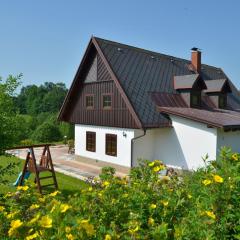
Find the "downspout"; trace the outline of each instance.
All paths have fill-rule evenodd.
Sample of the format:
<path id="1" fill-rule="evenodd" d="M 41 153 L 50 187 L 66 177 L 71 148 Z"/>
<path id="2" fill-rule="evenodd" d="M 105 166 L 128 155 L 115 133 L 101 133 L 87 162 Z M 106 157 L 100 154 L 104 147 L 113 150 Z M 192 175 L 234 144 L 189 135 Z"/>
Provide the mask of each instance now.
<path id="1" fill-rule="evenodd" d="M 141 135 L 131 139 L 131 169 L 133 166 L 133 152 L 134 140 L 138 139 L 145 136 L 146 134 L 146 130 L 144 127 L 143 131 L 145 132 Z"/>

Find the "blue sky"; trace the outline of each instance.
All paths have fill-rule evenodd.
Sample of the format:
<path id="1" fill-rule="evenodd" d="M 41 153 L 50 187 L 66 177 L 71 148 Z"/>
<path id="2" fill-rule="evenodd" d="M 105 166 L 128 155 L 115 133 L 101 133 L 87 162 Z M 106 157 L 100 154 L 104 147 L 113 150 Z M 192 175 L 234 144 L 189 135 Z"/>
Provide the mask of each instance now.
<path id="1" fill-rule="evenodd" d="M 64 82 L 69 88 L 91 35 L 93 35 L 112 40 L 183 58 L 190 59 L 190 48 L 196 46 L 202 49 L 202 62 L 222 68 L 232 81 L 240 88 L 240 13 L 240 1 L 235 0 L 203 0 L 199 1 L 189 0 L 123 0 L 119 1 L 109 0 L 93 0 L 89 1 L 73 0 L 43 0 L 39 1 L 25 0 L 0 0 L 0 74 L 4 79 L 9 74 L 23 73 L 23 85 L 34 84 L 38 85 L 46 81 Z"/>

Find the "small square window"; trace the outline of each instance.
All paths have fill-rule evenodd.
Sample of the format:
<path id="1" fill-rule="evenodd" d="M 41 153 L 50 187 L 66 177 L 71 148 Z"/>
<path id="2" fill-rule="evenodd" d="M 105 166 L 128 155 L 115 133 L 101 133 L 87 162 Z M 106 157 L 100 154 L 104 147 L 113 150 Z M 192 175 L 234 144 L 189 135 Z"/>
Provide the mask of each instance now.
<path id="1" fill-rule="evenodd" d="M 86 99 L 86 108 L 89 109 L 93 109 L 94 107 L 94 96 L 92 95 L 87 95 L 85 101 Z"/>
<path id="2" fill-rule="evenodd" d="M 109 94 L 105 95 L 103 95 L 103 109 L 111 109 L 112 107 L 112 96 Z"/>

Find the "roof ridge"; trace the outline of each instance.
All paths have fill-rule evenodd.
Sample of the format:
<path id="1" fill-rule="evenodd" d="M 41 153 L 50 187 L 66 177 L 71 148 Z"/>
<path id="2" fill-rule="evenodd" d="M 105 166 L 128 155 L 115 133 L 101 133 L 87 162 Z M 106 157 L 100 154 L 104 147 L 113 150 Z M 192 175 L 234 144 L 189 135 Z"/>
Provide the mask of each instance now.
<path id="1" fill-rule="evenodd" d="M 184 61 L 187 63 L 191 63 L 191 60 L 190 60 L 183 58 L 170 55 L 159 52 L 158 52 L 151 50 L 146 49 L 123 43 L 102 38 L 94 36 L 92 37 L 96 39 L 97 40 L 104 41 L 114 45 L 121 45 L 135 50 L 151 54 L 155 54 L 160 55 L 164 57 L 166 57 L 170 59 L 174 59 Z M 203 63 L 200 65 L 213 68 L 218 70 L 224 73 L 222 69 L 219 67 L 214 66 L 207 64 Z"/>

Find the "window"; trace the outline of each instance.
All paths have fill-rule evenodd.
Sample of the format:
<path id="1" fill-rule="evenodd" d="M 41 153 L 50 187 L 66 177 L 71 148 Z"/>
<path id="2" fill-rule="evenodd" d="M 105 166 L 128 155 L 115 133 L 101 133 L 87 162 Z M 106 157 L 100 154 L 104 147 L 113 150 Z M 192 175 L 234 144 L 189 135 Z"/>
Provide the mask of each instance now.
<path id="1" fill-rule="evenodd" d="M 193 92 L 191 93 L 190 102 L 190 106 L 193 107 L 200 107 L 201 103 L 201 92 Z"/>
<path id="2" fill-rule="evenodd" d="M 226 95 L 219 95 L 218 101 L 219 107 L 220 108 L 225 108 L 227 104 L 227 100 Z"/>
<path id="3" fill-rule="evenodd" d="M 86 95 L 85 102 L 86 100 L 86 108 L 89 109 L 93 109 L 94 107 L 94 95 Z"/>
<path id="4" fill-rule="evenodd" d="M 88 151 L 95 152 L 96 150 L 96 133 L 94 132 L 86 132 L 86 150 Z"/>
<path id="5" fill-rule="evenodd" d="M 117 135 L 113 134 L 106 134 L 106 155 L 117 156 Z"/>
<path id="6" fill-rule="evenodd" d="M 111 109 L 112 105 L 112 96 L 109 94 L 105 94 L 107 95 L 103 95 L 103 103 L 102 101 L 103 105 L 103 109 Z"/>

